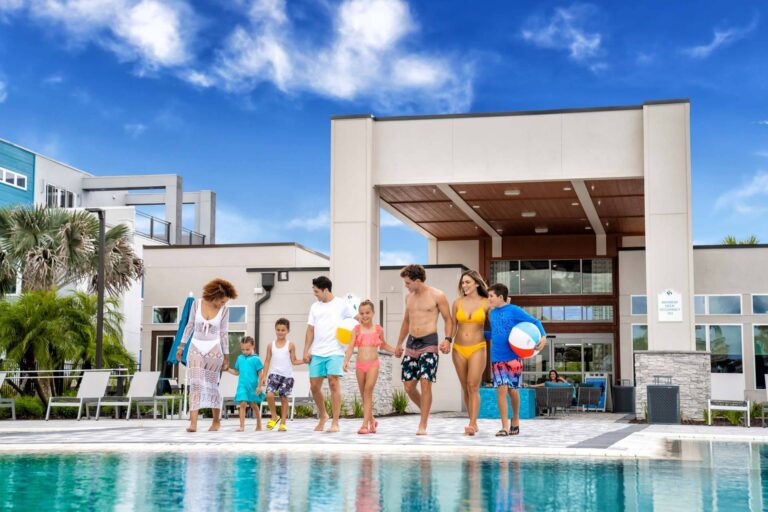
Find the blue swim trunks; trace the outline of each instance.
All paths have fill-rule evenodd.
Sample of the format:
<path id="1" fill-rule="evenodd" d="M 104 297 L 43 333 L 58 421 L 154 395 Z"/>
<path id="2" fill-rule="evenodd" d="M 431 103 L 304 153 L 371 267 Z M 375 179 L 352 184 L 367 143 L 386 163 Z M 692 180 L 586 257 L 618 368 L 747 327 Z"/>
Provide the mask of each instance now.
<path id="1" fill-rule="evenodd" d="M 506 386 L 513 389 L 520 389 L 523 368 L 522 359 L 512 359 L 514 360 L 497 362 L 492 364 L 492 378 L 494 387 Z"/>
<path id="2" fill-rule="evenodd" d="M 343 366 L 344 356 L 342 355 L 320 356 L 312 355 L 309 367 L 310 378 L 324 378 L 330 376 L 343 376 Z"/>

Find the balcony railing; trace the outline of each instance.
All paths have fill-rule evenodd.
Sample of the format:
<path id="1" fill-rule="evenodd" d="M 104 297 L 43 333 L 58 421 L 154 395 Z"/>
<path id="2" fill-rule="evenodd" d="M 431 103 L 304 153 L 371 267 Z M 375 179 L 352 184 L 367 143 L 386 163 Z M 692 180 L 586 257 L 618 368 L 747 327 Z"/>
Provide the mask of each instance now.
<path id="1" fill-rule="evenodd" d="M 203 234 L 186 228 L 182 228 L 181 240 L 179 241 L 178 245 L 205 245 L 206 241 L 206 236 Z"/>
<path id="2" fill-rule="evenodd" d="M 160 219 L 137 210 L 136 213 L 136 224 L 135 231 L 140 234 L 149 238 L 170 244 L 170 229 L 171 223 L 167 221 Z"/>

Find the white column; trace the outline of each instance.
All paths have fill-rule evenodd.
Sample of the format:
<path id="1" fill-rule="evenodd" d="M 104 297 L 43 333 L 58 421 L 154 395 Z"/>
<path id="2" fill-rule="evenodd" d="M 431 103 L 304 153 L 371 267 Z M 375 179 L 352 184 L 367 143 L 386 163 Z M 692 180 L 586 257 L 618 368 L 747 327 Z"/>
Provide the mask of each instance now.
<path id="1" fill-rule="evenodd" d="M 693 299 L 694 291 L 691 208 L 691 195 L 689 123 L 690 105 L 686 103 L 646 104 L 643 109 L 644 131 L 644 167 L 645 201 L 646 283 L 648 310 L 649 351 L 695 351 Z M 682 322 L 660 322 L 658 314 L 658 296 L 664 289 L 671 289 L 680 294 L 682 299 Z"/>
<path id="2" fill-rule="evenodd" d="M 330 226 L 331 230 L 330 265 L 334 292 L 338 295 L 350 292 L 377 302 L 379 297 L 379 230 L 380 200 L 374 186 L 372 168 L 372 141 L 373 119 L 369 116 L 356 118 L 334 119 L 331 123 L 331 191 Z"/>
<path id="3" fill-rule="evenodd" d="M 170 232 L 170 244 L 174 245 L 181 242 L 182 228 L 182 215 L 183 199 L 182 180 L 181 176 L 173 175 L 167 176 L 167 183 L 165 187 L 165 220 L 171 221 Z"/>

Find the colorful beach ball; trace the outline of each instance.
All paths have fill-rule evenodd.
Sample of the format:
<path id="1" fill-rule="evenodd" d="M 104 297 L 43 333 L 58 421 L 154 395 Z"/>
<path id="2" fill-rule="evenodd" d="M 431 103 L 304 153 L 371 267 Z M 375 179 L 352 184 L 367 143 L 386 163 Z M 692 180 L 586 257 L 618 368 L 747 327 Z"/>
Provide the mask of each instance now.
<path id="1" fill-rule="evenodd" d="M 348 318 L 343 320 L 337 328 L 336 333 L 337 340 L 342 344 L 347 345 L 352 341 L 353 337 L 353 332 L 354 328 L 359 324 L 354 318 Z"/>
<path id="2" fill-rule="evenodd" d="M 361 300 L 358 296 L 353 293 L 349 292 L 343 298 L 356 314 L 358 312 Z"/>
<path id="3" fill-rule="evenodd" d="M 536 355 L 535 347 L 542 335 L 539 329 L 535 324 L 528 322 L 521 322 L 516 325 L 510 333 L 508 340 L 511 348 L 516 354 L 522 358 L 528 358 Z"/>

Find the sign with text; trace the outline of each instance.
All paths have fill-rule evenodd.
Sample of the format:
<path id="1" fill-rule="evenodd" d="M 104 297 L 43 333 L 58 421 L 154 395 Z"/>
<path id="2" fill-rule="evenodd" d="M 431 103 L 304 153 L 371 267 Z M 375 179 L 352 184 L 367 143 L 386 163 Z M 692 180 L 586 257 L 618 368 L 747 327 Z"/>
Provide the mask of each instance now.
<path id="1" fill-rule="evenodd" d="M 658 322 L 682 322 L 682 299 L 680 294 L 670 289 L 666 289 L 658 295 Z"/>

